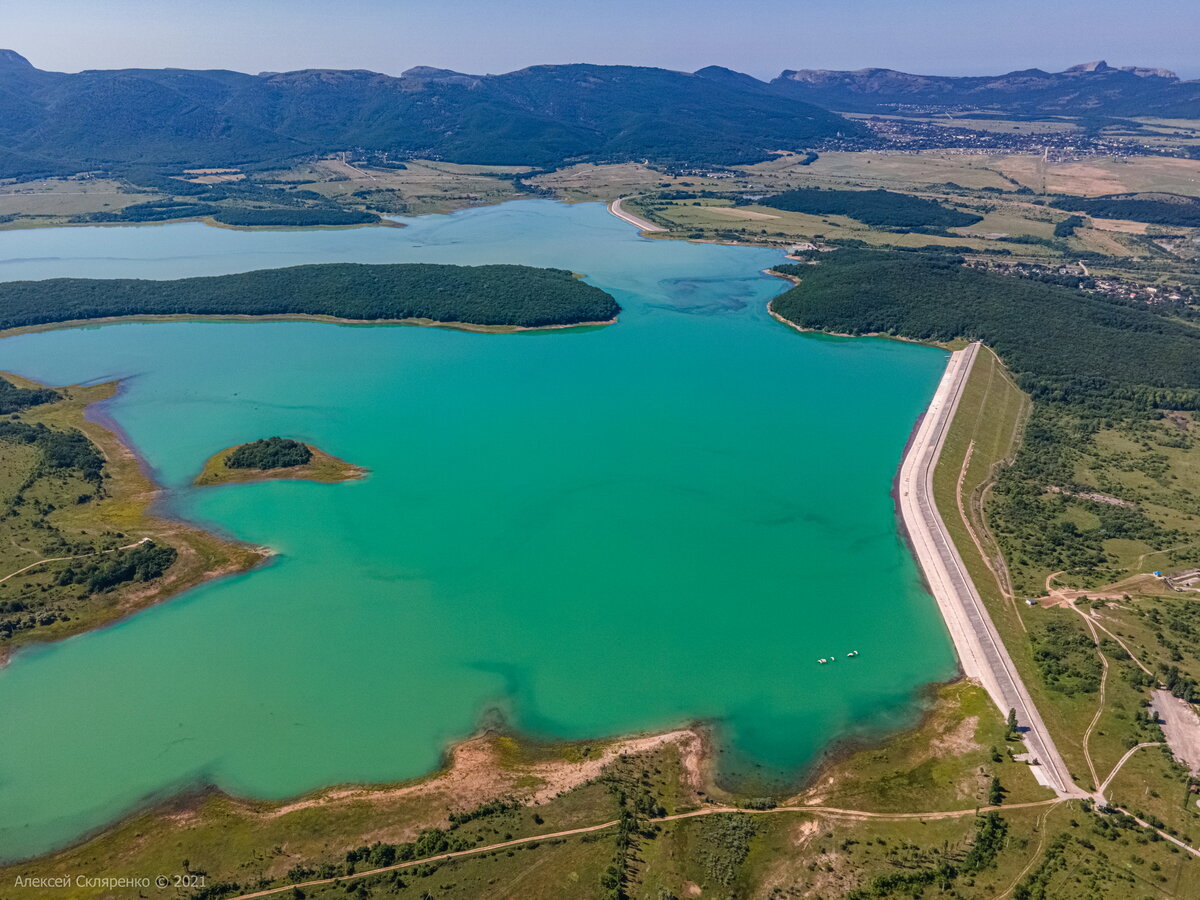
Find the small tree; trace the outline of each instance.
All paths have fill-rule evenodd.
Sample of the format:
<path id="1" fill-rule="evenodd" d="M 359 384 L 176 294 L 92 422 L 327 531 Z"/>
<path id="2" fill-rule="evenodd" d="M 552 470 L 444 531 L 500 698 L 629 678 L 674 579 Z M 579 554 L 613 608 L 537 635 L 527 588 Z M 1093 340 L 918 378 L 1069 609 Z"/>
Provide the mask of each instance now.
<path id="1" fill-rule="evenodd" d="M 1019 736 L 1017 715 L 1014 707 L 1009 709 L 1007 720 L 1007 729 L 1006 740 L 1015 740 Z"/>
<path id="2" fill-rule="evenodd" d="M 989 804 L 993 806 L 997 806 L 1001 804 L 1004 798 L 1005 792 L 998 777 L 992 776 L 989 788 Z"/>

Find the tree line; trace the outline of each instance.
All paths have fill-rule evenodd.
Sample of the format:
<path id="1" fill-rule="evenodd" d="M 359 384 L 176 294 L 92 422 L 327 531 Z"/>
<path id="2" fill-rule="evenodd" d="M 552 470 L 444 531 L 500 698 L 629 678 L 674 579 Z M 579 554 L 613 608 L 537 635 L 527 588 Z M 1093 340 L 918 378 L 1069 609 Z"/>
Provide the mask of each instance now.
<path id="1" fill-rule="evenodd" d="M 1188 227 L 1200 227 L 1200 199 L 1178 195 L 1156 194 L 1109 195 L 1100 197 L 1061 197 L 1050 204 L 1060 210 L 1085 213 L 1091 217 L 1129 220 L 1154 224 Z"/>
<path id="2" fill-rule="evenodd" d="M 57 392 L 50 389 L 28 389 L 19 387 L 7 379 L 0 378 L 0 416 L 15 413 L 30 407 L 59 400 L 62 396 Z"/>
<path id="3" fill-rule="evenodd" d="M 144 582 L 161 577 L 175 561 L 178 555 L 175 548 L 147 542 L 131 548 L 118 550 L 75 561 L 59 573 L 56 584 L 63 586 L 75 584 L 84 585 L 88 593 L 98 593 L 111 590 L 120 585 L 131 581 Z"/>
<path id="4" fill-rule="evenodd" d="M 321 315 L 366 321 L 420 318 L 446 322 L 535 327 L 609 321 L 621 309 L 609 294 L 578 279 L 566 270 L 512 265 L 462 266 L 418 263 L 379 265 L 337 263 L 254 271 L 239 274 L 158 281 L 132 279 L 61 279 L 0 283 L 0 329 L 103 317 L 145 315 Z"/>
<path id="5" fill-rule="evenodd" d="M 951 208 L 933 200 L 882 190 L 853 190 L 805 188 L 787 191 L 756 201 L 761 205 L 783 210 L 818 215 L 844 215 L 874 227 L 906 228 L 945 228 L 969 226 L 982 220 L 981 216 Z"/>

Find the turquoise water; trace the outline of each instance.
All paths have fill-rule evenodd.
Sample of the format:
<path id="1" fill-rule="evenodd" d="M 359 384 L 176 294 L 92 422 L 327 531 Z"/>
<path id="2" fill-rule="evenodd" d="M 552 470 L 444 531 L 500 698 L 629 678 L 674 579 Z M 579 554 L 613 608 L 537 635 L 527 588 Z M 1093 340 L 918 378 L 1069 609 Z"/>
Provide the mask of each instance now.
<path id="1" fill-rule="evenodd" d="M 837 738 L 907 722 L 920 686 L 954 673 L 952 648 L 897 531 L 889 489 L 907 436 L 946 363 L 941 351 L 890 342 L 802 336 L 768 318 L 764 304 L 782 285 L 759 271 L 780 259 L 773 251 L 646 240 L 598 206 L 528 201 L 411 221 L 407 229 L 247 233 L 194 225 L 44 230 L 0 233 L 0 278 L 185 276 L 317 261 L 514 262 L 570 268 L 613 293 L 624 308 L 619 325 L 602 329 L 499 336 L 405 327 L 211 323 L 127 324 L 20 336 L 0 342 L 0 366 L 54 384 L 123 377 L 123 390 L 107 409 L 167 487 L 169 511 L 280 552 L 266 568 L 202 587 L 99 632 L 17 654 L 0 681 L 0 858 L 24 857 L 64 844 L 163 793 L 203 783 L 253 797 L 282 798 L 332 783 L 392 781 L 429 771 L 446 746 L 498 709 L 513 727 L 542 737 L 598 737 L 710 719 L 721 734 L 725 778 L 794 774 Z M 367 481 L 335 485 L 278 482 L 191 490 L 186 485 L 208 455 L 230 444 L 276 433 L 298 437 L 372 470 Z M 815 659 L 853 649 L 862 655 L 820 667 Z"/>

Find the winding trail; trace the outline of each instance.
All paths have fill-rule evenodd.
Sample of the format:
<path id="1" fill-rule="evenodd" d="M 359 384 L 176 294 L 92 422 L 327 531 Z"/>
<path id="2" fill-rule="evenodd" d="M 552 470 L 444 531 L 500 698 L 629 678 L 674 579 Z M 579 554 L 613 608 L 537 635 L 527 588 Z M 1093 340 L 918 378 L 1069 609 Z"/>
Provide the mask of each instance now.
<path id="1" fill-rule="evenodd" d="M 152 540 L 146 537 L 138 541 L 125 546 L 78 555 L 43 559 L 30 564 L 0 579 L 0 584 L 35 567 L 52 562 L 84 559 L 103 554 L 132 549 Z"/>
<path id="2" fill-rule="evenodd" d="M 1162 742 L 1144 742 L 1136 745 L 1128 750 L 1123 756 L 1100 786 L 1097 792 L 1098 796 L 1102 798 L 1109 785 L 1117 775 L 1124 764 L 1140 749 L 1148 747 L 1162 746 Z"/>
<path id="3" fill-rule="evenodd" d="M 1106 802 L 1104 792 L 1120 768 L 1137 749 L 1147 746 L 1157 746 L 1157 742 L 1139 744 L 1126 753 L 1108 777 L 1102 781 L 1098 776 L 1089 746 L 1090 739 L 1105 709 L 1107 679 L 1110 669 L 1108 658 L 1101 648 L 1101 643 L 1097 629 L 1101 630 L 1122 647 L 1136 665 L 1145 673 L 1153 677 L 1152 673 L 1120 638 L 1098 621 L 1098 617 L 1081 609 L 1065 591 L 1053 589 L 1053 581 L 1064 572 L 1059 571 L 1046 576 L 1045 585 L 1047 597 L 1054 602 L 1073 610 L 1082 617 L 1092 636 L 1096 651 L 1102 665 L 1102 673 L 1100 681 L 1098 707 L 1083 736 L 1082 751 L 1095 788 L 1094 798 L 1101 804 Z M 1081 596 L 1088 596 L 1087 592 L 1076 592 Z"/>
<path id="4" fill-rule="evenodd" d="M 975 450 L 976 442 L 972 438 L 965 454 L 956 485 L 956 503 L 960 517 L 979 555 L 993 576 L 1001 593 L 1009 602 L 1017 622 L 1024 632 L 1028 630 L 1016 604 L 1015 597 L 1005 582 L 980 538 L 963 503 L 962 488 Z M 990 383 L 986 391 L 990 391 Z M 985 391 L 984 403 L 987 396 Z"/>
<path id="5" fill-rule="evenodd" d="M 1089 746 L 1090 738 L 1104 711 L 1105 705 L 1107 680 L 1110 666 L 1107 658 L 1100 647 L 1100 641 L 1095 626 L 1089 617 L 1084 614 L 1084 619 L 1092 635 L 1096 653 L 1102 663 L 1102 671 L 1099 687 L 1099 696 L 1097 709 L 1084 734 L 1082 742 L 1082 751 L 1092 779 L 1092 783 L 1095 787 L 1098 799 L 1102 799 L 1103 788 L 1090 752 Z"/>
<path id="6" fill-rule="evenodd" d="M 739 813 L 754 815 L 768 815 L 786 813 L 807 813 L 858 819 L 875 819 L 892 820 L 915 819 L 932 820 L 975 816 L 983 812 L 1053 806 L 1063 802 L 1059 797 L 1041 801 L 960 810 L 910 813 L 884 813 L 819 806 L 783 806 L 762 810 L 754 810 L 728 806 L 713 806 L 687 812 L 647 819 L 651 823 L 664 823 L 717 814 Z M 497 843 L 410 860 L 388 866 L 336 877 L 293 883 L 235 896 L 229 900 L 252 900 L 293 890 L 351 881 L 425 864 L 488 852 L 525 844 L 603 831 L 616 826 L 619 820 L 614 819 L 600 824 L 513 839 Z"/>

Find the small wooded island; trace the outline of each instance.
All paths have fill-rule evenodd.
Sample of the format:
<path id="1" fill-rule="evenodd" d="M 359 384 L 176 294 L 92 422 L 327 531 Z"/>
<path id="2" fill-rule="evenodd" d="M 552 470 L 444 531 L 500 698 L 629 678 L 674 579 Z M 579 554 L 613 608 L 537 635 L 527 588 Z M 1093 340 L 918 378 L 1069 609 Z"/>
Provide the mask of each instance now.
<path id="1" fill-rule="evenodd" d="M 209 459 L 193 483 L 197 486 L 276 479 L 336 482 L 360 479 L 367 475 L 367 470 L 330 455 L 303 442 L 276 436 L 223 449 Z"/>
<path id="2" fill-rule="evenodd" d="M 586 283 L 567 270 L 503 264 L 468 266 L 417 263 L 372 265 L 335 263 L 298 266 L 227 275 L 165 280 L 70 278 L 0 283 L 0 331 L 122 317 L 298 317 L 358 323 L 444 324 L 480 330 L 504 331 L 612 323 L 621 309 L 609 293 Z"/>

